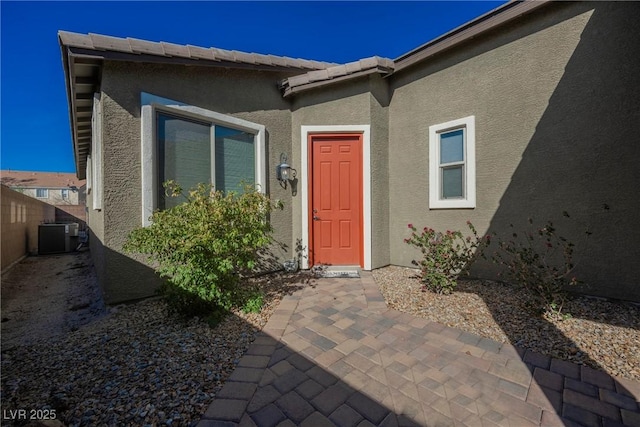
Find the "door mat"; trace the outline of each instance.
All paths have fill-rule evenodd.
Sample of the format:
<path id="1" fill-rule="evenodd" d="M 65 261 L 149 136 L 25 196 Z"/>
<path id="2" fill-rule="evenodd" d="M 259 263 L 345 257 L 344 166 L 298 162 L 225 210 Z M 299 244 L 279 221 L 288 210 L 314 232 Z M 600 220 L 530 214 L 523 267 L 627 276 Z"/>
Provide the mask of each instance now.
<path id="1" fill-rule="evenodd" d="M 359 271 L 317 271 L 316 274 L 318 277 L 329 278 L 359 278 L 360 276 Z"/>

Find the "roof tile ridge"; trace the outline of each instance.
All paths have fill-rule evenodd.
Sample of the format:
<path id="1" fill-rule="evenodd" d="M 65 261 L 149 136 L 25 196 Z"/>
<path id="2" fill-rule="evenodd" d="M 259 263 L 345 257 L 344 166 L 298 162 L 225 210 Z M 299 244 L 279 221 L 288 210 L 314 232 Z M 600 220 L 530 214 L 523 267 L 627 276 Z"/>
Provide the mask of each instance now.
<path id="1" fill-rule="evenodd" d="M 80 47 L 103 51 L 116 51 L 137 54 L 144 53 L 170 57 L 174 56 L 215 61 L 226 61 L 253 64 L 279 66 L 304 69 L 311 71 L 322 70 L 332 67 L 342 65 L 337 63 L 270 54 L 266 54 L 225 49 L 212 46 L 208 47 L 189 44 L 182 44 L 164 41 L 154 41 L 133 37 L 120 37 L 90 32 L 86 34 L 63 30 L 58 30 L 58 34 L 62 44 L 75 47 Z"/>

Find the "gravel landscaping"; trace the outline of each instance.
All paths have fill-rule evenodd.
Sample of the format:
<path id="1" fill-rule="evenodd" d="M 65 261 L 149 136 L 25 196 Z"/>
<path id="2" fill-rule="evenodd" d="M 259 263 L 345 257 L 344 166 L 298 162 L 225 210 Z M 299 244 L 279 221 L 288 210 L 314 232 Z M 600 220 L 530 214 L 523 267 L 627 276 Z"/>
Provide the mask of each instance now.
<path id="1" fill-rule="evenodd" d="M 213 329 L 204 320 L 194 319 L 186 322 L 168 314 L 165 303 L 160 299 L 152 299 L 133 304 L 113 307 L 90 323 L 62 334 L 12 345 L 3 341 L 2 358 L 2 413 L 18 410 L 55 410 L 57 420 L 68 426 L 89 425 L 195 425 L 254 338 L 255 333 L 262 328 L 284 294 L 311 283 L 308 275 L 273 274 L 251 280 L 249 285 L 258 286 L 266 292 L 265 305 L 260 313 L 234 312 Z M 27 421 L 3 421 L 3 425 L 23 425 Z"/>
<path id="2" fill-rule="evenodd" d="M 253 279 L 247 285 L 260 287 L 266 294 L 264 307 L 260 313 L 234 312 L 214 328 L 201 319 L 181 321 L 168 313 L 164 302 L 158 298 L 100 310 L 96 301 L 78 299 L 78 291 L 62 294 L 69 305 L 59 323 L 38 314 L 32 328 L 16 323 L 27 311 L 19 306 L 6 309 L 10 320 L 3 322 L 2 365 L 2 411 L 55 409 L 57 420 L 68 426 L 91 425 L 195 425 L 235 367 L 258 331 L 263 327 L 283 296 L 303 286 L 315 286 L 312 275 L 276 273 Z M 566 319 L 546 318 L 535 314 L 529 303 L 530 297 L 525 290 L 494 282 L 471 280 L 461 281 L 455 293 L 447 296 L 423 292 L 415 270 L 398 267 L 385 267 L 372 273 L 390 307 L 489 338 L 603 370 L 613 375 L 640 381 L 640 306 L 579 297 L 568 302 L 564 310 L 573 316 Z M 45 283 L 50 295 L 44 306 L 28 306 L 33 312 L 40 313 L 50 307 L 56 285 L 71 289 L 75 281 L 86 287 L 91 274 L 86 253 L 76 260 L 51 259 Z M 5 421 L 2 425 L 25 425 L 26 421 Z M 53 261 L 64 266 L 60 273 L 53 270 Z M 26 263 L 25 269 L 35 269 L 35 263 Z"/>
<path id="3" fill-rule="evenodd" d="M 576 296 L 566 303 L 562 313 L 571 314 L 565 319 L 539 315 L 530 304 L 533 296 L 524 288 L 495 282 L 478 280 L 460 280 L 455 292 L 450 295 L 440 295 L 422 291 L 418 272 L 414 269 L 390 266 L 373 271 L 373 275 L 388 305 L 392 308 L 501 342 L 508 343 L 558 358 L 587 365 L 612 375 L 640 381 L 640 305 Z"/>

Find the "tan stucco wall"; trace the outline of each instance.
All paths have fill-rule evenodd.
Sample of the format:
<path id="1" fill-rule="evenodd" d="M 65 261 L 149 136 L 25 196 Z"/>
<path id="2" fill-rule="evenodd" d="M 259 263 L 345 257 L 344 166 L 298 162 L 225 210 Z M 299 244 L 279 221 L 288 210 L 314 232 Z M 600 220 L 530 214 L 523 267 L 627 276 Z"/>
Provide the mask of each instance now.
<path id="1" fill-rule="evenodd" d="M 104 294 L 105 284 L 106 266 L 104 240 L 104 218 L 103 211 L 94 209 L 93 198 L 93 187 L 87 190 L 85 199 L 86 207 L 86 224 L 88 228 L 89 246 L 96 271 L 97 279 Z"/>
<path id="2" fill-rule="evenodd" d="M 371 125 L 372 266 L 376 268 L 389 264 L 408 265 L 417 254 L 404 243 L 408 223 L 440 229 L 465 229 L 465 222 L 470 219 L 482 233 L 503 233 L 511 222 L 519 228 L 530 216 L 541 223 L 551 218 L 565 236 L 576 244 L 576 275 L 590 283 L 586 293 L 640 301 L 638 234 L 633 219 L 640 206 L 635 196 L 640 178 L 640 145 L 634 143 L 640 133 L 640 95 L 640 60 L 636 52 L 640 28 L 634 22 L 640 3 L 564 3 L 548 5 L 519 21 L 470 40 L 456 48 L 386 78 L 374 74 L 295 94 L 284 100 L 275 84 L 286 75 L 266 72 L 106 62 L 102 82 L 103 118 L 104 210 L 89 209 L 93 256 L 108 303 L 149 296 L 158 283 L 154 273 L 138 258 L 121 253 L 127 234 L 141 222 L 140 135 L 140 92 L 146 92 L 265 125 L 267 132 L 268 192 L 272 198 L 284 200 L 285 210 L 272 215 L 277 240 L 289 247 L 274 254 L 283 259 L 295 256 L 295 243 L 302 237 L 300 187 L 296 195 L 278 185 L 273 172 L 282 152 L 288 153 L 291 165 L 301 172 L 301 125 Z M 428 126 L 472 115 L 476 117 L 477 206 L 473 209 L 428 209 Z M 473 275 L 493 278 L 493 266 L 479 263 L 473 267 Z M 572 214 L 571 222 L 561 218 L 564 210 Z M 585 241 L 585 229 L 593 233 Z"/>
<path id="3" fill-rule="evenodd" d="M 301 144 L 307 141 L 301 141 L 301 127 L 313 125 L 333 126 L 346 125 L 371 125 L 371 168 L 372 184 L 371 188 L 372 222 L 372 261 L 373 269 L 389 264 L 388 241 L 388 181 L 387 177 L 388 155 L 388 120 L 387 116 L 388 92 L 386 84 L 379 75 L 375 74 L 345 83 L 339 83 L 322 90 L 311 90 L 295 96 L 292 105 L 292 118 L 291 137 L 293 141 L 293 157 L 298 166 L 308 159 L 301 159 Z M 294 221 L 293 234 L 296 239 L 302 239 L 302 203 L 299 195 L 294 202 L 293 217 Z"/>
<path id="4" fill-rule="evenodd" d="M 55 221 L 55 207 L 13 190 L 4 185 L 0 186 L 1 198 L 0 202 L 1 208 L 1 259 L 0 270 L 3 271 L 28 253 L 38 254 L 38 226 L 42 223 Z"/>
<path id="5" fill-rule="evenodd" d="M 36 196 L 37 192 L 36 188 L 21 188 L 23 189 L 14 188 L 15 190 L 20 192 L 24 194 L 37 199 L 43 202 L 55 205 L 77 205 L 80 203 L 79 196 L 79 191 L 73 191 L 69 189 L 68 194 L 69 197 L 65 199 L 62 196 L 62 190 L 59 188 L 48 188 L 48 197 L 42 198 Z M 45 186 L 40 188 L 46 188 Z"/>
<path id="6" fill-rule="evenodd" d="M 591 286 L 584 289 L 587 293 L 640 301 L 638 232 L 633 217 L 640 207 L 636 194 L 640 176 L 640 145 L 636 143 L 640 128 L 638 102 L 640 98 L 639 60 L 637 49 L 640 35 L 636 21 L 640 3 L 604 3 L 597 4 L 567 3 L 543 8 L 517 25 L 475 40 L 460 48 L 392 76 L 393 95 L 390 107 L 390 207 L 391 264 L 408 265 L 417 254 L 401 240 L 407 236 L 407 223 L 439 229 L 466 229 L 465 220 L 471 220 L 481 232 L 506 232 L 510 223 L 520 228 L 530 216 L 541 223 L 551 218 L 562 233 L 576 244 L 576 276 L 586 278 Z M 469 116 L 476 117 L 477 208 L 428 210 L 428 126 Z M 491 275 L 491 265 L 477 265 L 473 272 L 477 275 Z M 572 215 L 572 221 L 562 220 L 563 209 Z M 593 233 L 587 240 L 584 232 L 587 228 Z"/>
<path id="7" fill-rule="evenodd" d="M 283 259 L 291 257 L 291 194 L 278 185 L 274 173 L 281 152 L 291 152 L 291 124 L 288 103 L 282 98 L 275 83 L 286 75 L 269 72 L 218 69 L 201 67 L 166 66 L 143 64 L 109 63 L 104 66 L 102 83 L 103 117 L 104 211 L 104 258 L 106 266 L 102 282 L 106 300 L 110 303 L 150 296 L 159 283 L 154 273 L 137 257 L 123 254 L 122 247 L 127 235 L 132 229 L 141 225 L 141 150 L 140 93 L 145 92 L 264 125 L 267 131 L 267 191 L 273 199 L 282 199 L 285 206 L 284 210 L 273 213 L 271 220 L 276 231 L 275 238 L 286 245 L 289 253 L 280 250 L 276 255 Z"/>

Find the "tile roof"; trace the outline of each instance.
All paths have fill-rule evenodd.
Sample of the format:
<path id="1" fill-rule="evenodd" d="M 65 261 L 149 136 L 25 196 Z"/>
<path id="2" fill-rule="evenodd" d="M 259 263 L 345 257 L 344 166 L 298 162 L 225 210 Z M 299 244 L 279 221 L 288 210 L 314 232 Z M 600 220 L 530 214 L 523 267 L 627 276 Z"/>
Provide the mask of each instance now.
<path id="1" fill-rule="evenodd" d="M 293 93 L 334 82 L 341 81 L 377 72 L 386 75 L 393 73 L 395 67 L 394 63 L 391 59 L 375 56 L 344 64 L 334 66 L 321 70 L 311 71 L 306 73 L 287 78 L 279 83 L 285 97 Z"/>
<path id="2" fill-rule="evenodd" d="M 93 94 L 100 90 L 102 68 L 105 60 L 175 64 L 231 68 L 240 68 L 267 71 L 287 72 L 289 75 L 328 68 L 338 64 L 319 61 L 228 50 L 211 47 L 203 47 L 162 42 L 156 42 L 131 38 L 122 38 L 97 34 L 82 34 L 59 30 L 58 35 L 64 67 L 75 160 L 77 173 L 80 178 L 85 178 L 86 160 L 90 151 L 92 131 L 91 124 Z"/>
<path id="3" fill-rule="evenodd" d="M 64 31 L 58 31 L 60 46 L 98 52 L 108 52 L 121 53 L 140 56 L 145 55 L 150 56 L 217 63 L 221 65 L 244 64 L 279 68 L 311 70 L 324 69 L 337 64 L 327 62 L 254 53 L 249 53 L 232 50 L 226 50 L 213 47 L 204 47 L 189 45 L 183 45 L 165 42 L 156 42 L 132 38 L 122 38 L 97 34 L 83 34 Z"/>
<path id="4" fill-rule="evenodd" d="M 49 172 L 0 170 L 0 182 L 5 185 L 12 188 L 65 188 L 75 186 L 79 188 L 85 185 L 85 180 L 78 179 L 74 173 Z"/>
<path id="5" fill-rule="evenodd" d="M 248 68 L 258 70 L 283 71 L 294 75 L 279 82 L 284 98 L 295 93 L 375 73 L 381 74 L 385 77 L 461 45 L 468 40 L 522 17 L 544 5 L 555 3 L 549 0 L 510 0 L 503 5 L 393 60 L 376 56 L 344 64 L 338 64 L 309 60 L 220 49 L 142 40 L 133 38 L 121 38 L 96 34 L 82 34 L 64 31 L 58 31 L 59 43 L 62 51 L 77 174 L 84 179 L 86 163 L 91 143 L 91 110 L 93 103 L 93 93 L 99 91 L 103 61 L 107 59 L 114 60 L 214 66 L 230 68 Z"/>

